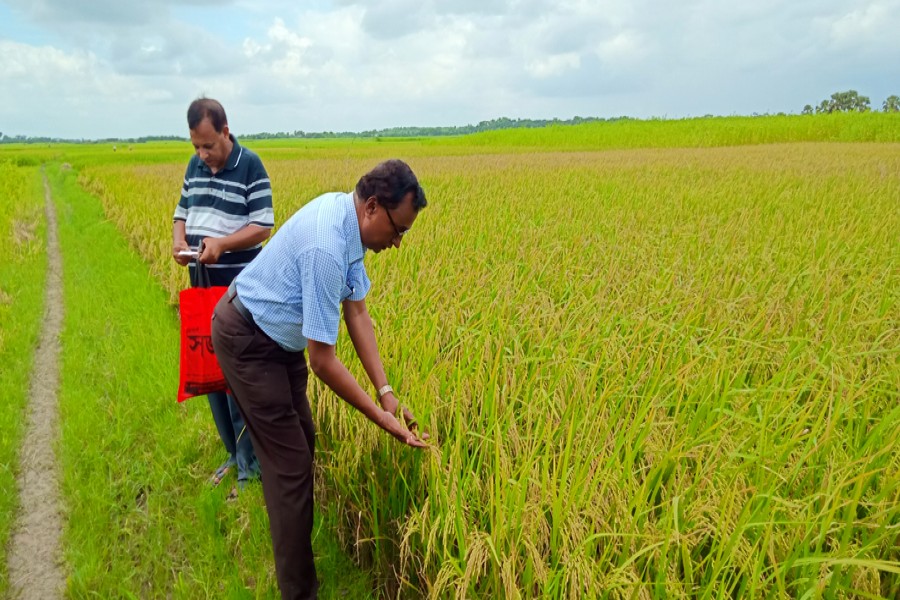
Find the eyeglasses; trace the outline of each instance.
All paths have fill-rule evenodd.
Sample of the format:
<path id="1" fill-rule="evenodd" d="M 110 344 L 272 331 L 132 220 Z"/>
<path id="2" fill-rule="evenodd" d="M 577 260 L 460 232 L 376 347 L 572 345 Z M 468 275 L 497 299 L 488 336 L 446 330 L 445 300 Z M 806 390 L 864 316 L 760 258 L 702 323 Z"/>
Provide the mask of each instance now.
<path id="1" fill-rule="evenodd" d="M 397 226 L 392 217 L 389 209 L 385 206 L 381 205 L 385 210 L 393 228 L 394 228 L 396 234 L 395 238 L 401 238 L 409 232 L 409 228 L 401 231 Z"/>

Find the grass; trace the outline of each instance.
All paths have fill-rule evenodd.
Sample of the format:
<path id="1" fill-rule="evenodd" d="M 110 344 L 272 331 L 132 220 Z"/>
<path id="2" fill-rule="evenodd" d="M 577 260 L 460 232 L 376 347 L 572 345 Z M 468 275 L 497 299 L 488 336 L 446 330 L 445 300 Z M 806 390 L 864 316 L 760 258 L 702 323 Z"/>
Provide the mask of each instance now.
<path id="1" fill-rule="evenodd" d="M 0 422 L 4 423 L 0 431 L 0 489 L 9 491 L 0 495 L 0 596 L 5 596 L 9 590 L 7 566 L 7 546 L 18 508 L 16 479 L 22 442 L 27 424 L 27 401 L 35 348 L 38 344 L 44 303 L 43 293 L 47 266 L 43 189 L 38 168 L 20 166 L 0 161 L 0 235 L 6 240 L 4 257 L 0 264 L 0 380 Z"/>

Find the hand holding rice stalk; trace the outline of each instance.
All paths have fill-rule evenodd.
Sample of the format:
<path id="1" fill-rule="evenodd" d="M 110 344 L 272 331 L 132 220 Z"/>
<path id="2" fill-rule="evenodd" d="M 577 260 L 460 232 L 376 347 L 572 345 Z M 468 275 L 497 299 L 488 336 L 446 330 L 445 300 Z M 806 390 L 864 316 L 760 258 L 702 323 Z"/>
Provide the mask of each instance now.
<path id="1" fill-rule="evenodd" d="M 384 386 L 379 392 L 379 400 L 387 417 L 381 426 L 399 440 L 414 447 L 426 447 L 425 441 L 431 438 L 427 432 L 418 433 L 418 423 L 416 418 L 408 407 L 400 404 L 391 386 Z"/>

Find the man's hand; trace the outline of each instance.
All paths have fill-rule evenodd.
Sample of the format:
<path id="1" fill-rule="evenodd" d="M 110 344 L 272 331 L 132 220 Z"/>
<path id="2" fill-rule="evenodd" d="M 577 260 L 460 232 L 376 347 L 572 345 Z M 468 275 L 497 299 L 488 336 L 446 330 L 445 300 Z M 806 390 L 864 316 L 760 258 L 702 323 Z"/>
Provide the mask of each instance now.
<path id="1" fill-rule="evenodd" d="M 418 448 L 425 448 L 429 446 L 413 432 L 401 425 L 395 416 L 387 411 L 383 411 L 379 425 L 398 440 L 410 446 Z"/>
<path id="2" fill-rule="evenodd" d="M 208 237 L 203 239 L 202 252 L 199 258 L 199 262 L 206 264 L 216 264 L 225 250 L 225 248 L 221 238 Z"/>
<path id="3" fill-rule="evenodd" d="M 401 406 L 393 392 L 388 392 L 381 397 L 380 401 L 383 409 L 399 419 L 399 415 L 398 408 L 402 408 L 402 412 L 405 424 L 409 431 L 415 433 L 418 428 L 418 422 L 413 414 L 407 406 Z M 426 431 L 421 434 L 421 440 L 428 440 L 430 437 Z"/>
<path id="4" fill-rule="evenodd" d="M 421 448 L 427 447 L 425 440 L 427 435 L 420 436 L 400 423 L 397 416 L 379 407 L 366 392 L 336 356 L 334 345 L 310 339 L 308 345 L 309 366 L 315 375 L 321 380 L 342 399 L 364 414 L 369 420 L 389 433 L 400 441 L 411 446 Z M 415 430 L 415 420 L 410 412 L 405 418 Z M 392 400 L 395 404 L 397 400 L 392 394 L 387 400 L 389 407 Z M 381 397 L 383 403 L 388 393 Z"/>
<path id="5" fill-rule="evenodd" d="M 388 412 L 394 415 L 398 414 L 396 413 L 399 406 L 399 402 L 393 392 L 388 392 L 382 396 L 379 400 L 384 411 Z"/>
<path id="6" fill-rule="evenodd" d="M 179 252 L 184 251 L 188 251 L 191 249 L 183 238 L 179 241 L 173 242 L 173 258 L 179 265 L 184 266 L 188 265 L 191 260 L 190 256 L 179 255 Z"/>

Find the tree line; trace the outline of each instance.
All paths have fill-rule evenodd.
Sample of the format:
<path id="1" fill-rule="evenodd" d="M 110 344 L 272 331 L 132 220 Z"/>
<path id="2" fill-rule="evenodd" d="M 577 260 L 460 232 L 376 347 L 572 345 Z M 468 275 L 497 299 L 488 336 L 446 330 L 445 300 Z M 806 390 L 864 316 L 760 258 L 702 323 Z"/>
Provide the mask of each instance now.
<path id="1" fill-rule="evenodd" d="M 842 92 L 836 92 L 828 99 L 824 99 L 814 109 L 810 104 L 805 105 L 801 113 L 805 115 L 818 114 L 828 114 L 838 112 L 867 112 L 872 110 L 870 98 L 859 94 L 855 89 Z M 900 95 L 889 95 L 882 104 L 882 112 L 900 112 Z"/>
<path id="2" fill-rule="evenodd" d="M 279 132 L 273 133 L 265 132 L 240 136 L 244 139 L 302 138 L 311 139 L 336 138 L 376 138 L 387 137 L 392 138 L 415 137 L 450 136 L 462 135 L 494 130 L 518 128 L 538 128 L 553 125 L 573 125 L 591 122 L 614 122 L 628 117 L 620 117 L 607 119 L 596 117 L 583 117 L 577 116 L 571 119 L 564 120 L 556 118 L 550 119 L 512 119 L 505 117 L 480 122 L 476 125 L 426 127 L 428 126 L 407 126 L 368 130 L 357 132 L 346 131 L 336 132 L 329 131 L 319 132 L 306 132 L 299 130 L 292 132 Z"/>
<path id="3" fill-rule="evenodd" d="M 536 128 L 554 125 L 574 125 L 592 122 L 615 122 L 629 117 L 604 118 L 575 116 L 571 119 L 513 119 L 505 117 L 480 122 L 476 125 L 427 127 L 423 126 L 407 126 L 368 130 L 359 132 L 347 131 L 338 131 L 308 132 L 300 130 L 243 134 L 239 137 L 243 140 L 257 140 L 295 138 L 302 139 L 355 138 L 392 138 L 446 136 L 462 135 L 494 130 L 517 128 Z M 82 139 L 65 139 L 49 137 L 7 136 L 0 133 L 0 143 L 136 143 L 162 141 L 185 141 L 187 137 L 170 135 L 152 136 L 145 136 L 134 138 L 108 138 L 92 140 Z"/>

